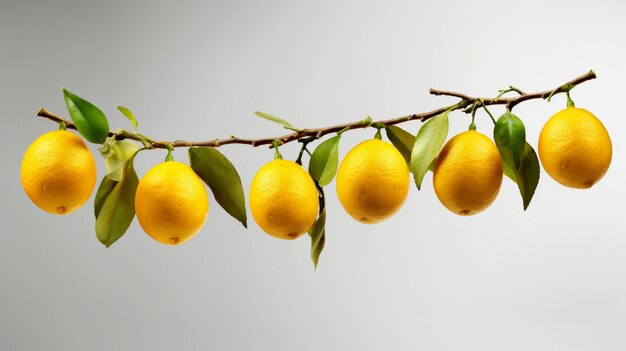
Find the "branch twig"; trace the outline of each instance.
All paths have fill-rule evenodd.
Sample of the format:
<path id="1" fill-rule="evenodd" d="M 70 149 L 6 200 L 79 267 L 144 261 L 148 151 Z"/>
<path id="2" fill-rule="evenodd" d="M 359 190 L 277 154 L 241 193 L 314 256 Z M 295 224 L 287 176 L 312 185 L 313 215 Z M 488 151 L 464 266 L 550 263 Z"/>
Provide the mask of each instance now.
<path id="1" fill-rule="evenodd" d="M 526 93 L 518 89 L 514 90 L 520 94 L 514 97 L 494 99 L 470 96 L 462 93 L 433 89 L 429 90 L 429 94 L 455 97 L 462 100 L 451 107 L 443 107 L 431 111 L 402 116 L 390 119 L 377 121 L 366 120 L 319 128 L 302 129 L 286 135 L 256 139 L 248 139 L 235 137 L 205 141 L 193 141 L 189 142 L 183 141 L 172 142 L 164 141 L 148 141 L 152 148 L 167 148 L 169 144 L 173 147 L 206 146 L 215 147 L 230 144 L 244 144 L 253 146 L 270 145 L 276 140 L 283 144 L 313 136 L 319 138 L 325 135 L 342 131 L 366 128 L 372 125 L 394 125 L 414 120 L 418 120 L 423 122 L 448 110 L 462 110 L 466 113 L 470 113 L 474 104 L 480 102 L 483 106 L 498 105 L 504 105 L 509 109 L 525 101 L 535 99 L 545 99 L 551 96 L 565 92 L 577 85 L 596 78 L 596 74 L 592 70 L 551 90 L 530 93 Z M 64 122 L 69 129 L 76 129 L 75 125 L 70 121 L 51 112 L 42 107 L 36 115 L 59 123 Z M 117 131 L 109 131 L 108 136 L 115 136 L 118 140 L 125 139 L 130 139 L 146 143 L 146 138 L 141 135 L 122 130 Z"/>

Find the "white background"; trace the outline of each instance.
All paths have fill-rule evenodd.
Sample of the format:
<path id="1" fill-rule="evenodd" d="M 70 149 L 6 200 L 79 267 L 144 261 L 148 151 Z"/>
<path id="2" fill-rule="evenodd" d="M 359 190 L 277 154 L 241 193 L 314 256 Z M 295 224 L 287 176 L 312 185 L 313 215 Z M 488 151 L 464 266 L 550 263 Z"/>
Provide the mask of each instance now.
<path id="1" fill-rule="evenodd" d="M 0 287 L 0 350 L 619 350 L 626 348 L 626 244 L 624 206 L 624 84 L 626 76 L 626 5 L 617 1 L 490 2 L 480 1 L 265 1 L 0 1 L 0 115 L 2 119 Z M 160 245 L 144 234 L 136 221 L 118 242 L 106 250 L 95 238 L 92 202 L 69 216 L 53 216 L 39 210 L 28 200 L 19 183 L 19 166 L 26 147 L 39 135 L 56 127 L 52 122 L 34 117 L 40 105 L 67 117 L 60 86 L 64 86 L 103 108 L 113 129 L 132 127 L 114 108 L 121 103 L 135 111 L 142 132 L 160 140 L 204 140 L 230 136 L 261 137 L 285 134 L 281 127 L 253 116 L 255 109 L 273 113 L 300 127 L 317 127 L 366 118 L 388 118 L 451 104 L 455 99 L 427 95 L 429 86 L 491 97 L 510 84 L 528 91 L 550 89 L 593 68 L 599 79 L 580 85 L 571 93 L 578 106 L 589 109 L 603 121 L 613 138 L 614 162 L 604 179 L 588 191 L 563 188 L 544 173 L 529 209 L 524 213 L 516 186 L 506 178 L 497 201 L 484 213 L 467 218 L 451 214 L 435 199 L 429 174 L 420 193 L 412 185 L 407 202 L 397 215 L 371 227 L 354 221 L 341 208 L 332 183 L 328 188 L 327 244 L 316 272 L 310 261 L 308 236 L 289 243 L 266 236 L 250 218 L 247 231 L 212 200 L 205 228 L 191 241 L 177 248 Z M 239 169 L 246 193 L 256 169 L 273 158 L 271 150 L 234 145 L 220 148 Z M 514 112 L 525 120 L 529 140 L 535 147 L 542 124 L 565 104 L 563 95 L 550 102 L 534 101 L 517 106 Z M 340 155 L 375 133 L 373 129 L 347 133 L 340 144 Z M 163 151 L 141 153 L 136 165 L 140 176 L 166 156 Z M 451 135 L 467 129 L 468 115 L 451 114 Z M 478 130 L 491 135 L 489 119 L 481 112 L 478 116 Z M 283 156 L 294 159 L 299 148 L 295 143 L 282 148 Z M 186 150 L 176 150 L 175 158 L 187 162 Z M 420 122 L 405 124 L 406 129 L 417 132 Z M 103 160 L 98 158 L 99 178 L 104 174 Z"/>

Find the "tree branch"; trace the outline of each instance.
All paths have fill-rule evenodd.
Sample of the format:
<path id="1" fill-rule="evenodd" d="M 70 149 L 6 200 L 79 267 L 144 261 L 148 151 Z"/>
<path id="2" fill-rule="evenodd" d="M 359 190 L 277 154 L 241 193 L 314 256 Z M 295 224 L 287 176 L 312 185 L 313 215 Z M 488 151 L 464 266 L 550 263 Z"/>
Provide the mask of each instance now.
<path id="1" fill-rule="evenodd" d="M 320 128 L 301 129 L 292 133 L 280 136 L 255 139 L 249 139 L 234 137 L 204 141 L 179 141 L 175 142 L 151 140 L 142 135 L 123 130 L 115 131 L 109 131 L 108 136 L 115 136 L 118 140 L 129 139 L 138 141 L 153 148 L 165 148 L 169 145 L 176 147 L 200 146 L 217 147 L 229 144 L 244 144 L 254 146 L 271 145 L 274 140 L 278 140 L 282 144 L 308 137 L 320 138 L 325 135 L 342 131 L 366 128 L 370 126 L 390 126 L 414 120 L 425 121 L 446 111 L 461 110 L 466 113 L 470 113 L 473 105 L 480 102 L 483 106 L 498 105 L 504 105 L 510 109 L 522 102 L 534 99 L 546 99 L 551 96 L 565 92 L 582 83 L 596 78 L 596 74 L 592 70 L 551 90 L 530 93 L 526 93 L 516 88 L 512 90 L 520 95 L 509 98 L 487 98 L 475 97 L 456 92 L 433 89 L 429 90 L 429 94 L 455 97 L 462 100 L 452 106 L 439 108 L 431 111 L 407 115 L 385 120 L 373 121 L 365 120 Z M 64 122 L 68 128 L 77 130 L 72 122 L 49 111 L 42 107 L 36 115 L 59 123 Z"/>

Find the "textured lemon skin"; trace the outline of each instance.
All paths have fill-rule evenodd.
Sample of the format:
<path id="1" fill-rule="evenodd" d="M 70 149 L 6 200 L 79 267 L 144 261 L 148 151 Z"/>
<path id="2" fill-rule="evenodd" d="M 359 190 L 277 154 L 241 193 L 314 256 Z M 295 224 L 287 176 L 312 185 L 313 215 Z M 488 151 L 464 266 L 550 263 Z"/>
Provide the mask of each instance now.
<path id="1" fill-rule="evenodd" d="M 196 235 L 205 223 L 209 205 L 207 192 L 202 181 L 190 167 L 183 163 L 172 161 L 167 161 L 152 168 L 143 176 L 138 185 L 135 198 L 135 208 L 137 217 L 142 228 L 148 235 L 158 242 L 169 245 L 177 245 L 187 241 Z"/>
<path id="2" fill-rule="evenodd" d="M 589 188 L 599 181 L 606 173 L 611 163 L 612 157 L 612 145 L 610 137 L 602 122 L 587 110 L 573 107 L 569 107 L 553 115 L 544 126 L 540 134 L 538 146 L 539 156 L 543 167 L 548 174 L 559 183 L 568 187 L 580 189 L 585 189 Z"/>
<path id="3" fill-rule="evenodd" d="M 407 196 L 409 187 L 409 171 L 405 160 L 397 149 L 392 144 L 376 139 L 362 142 L 349 151 L 339 166 L 336 181 L 336 189 L 338 197 L 344 209 L 352 218 L 363 223 L 370 224 L 385 220 L 397 212 L 403 204 Z"/>
<path id="4" fill-rule="evenodd" d="M 477 214 L 489 207 L 497 197 L 501 186 L 503 176 L 502 159 L 496 146 L 487 136 L 475 131 L 466 131 L 455 136 L 446 143 L 436 159 L 433 177 L 433 186 L 436 194 L 441 203 L 449 210 L 454 213 L 465 216 Z"/>
<path id="5" fill-rule="evenodd" d="M 83 140 L 78 136 L 68 131 L 60 130 L 46 133 L 37 138 L 28 148 L 25 153 L 21 164 L 20 177 L 24 190 L 33 203 L 46 212 L 57 214 L 68 214 L 80 208 L 90 197 L 96 182 L 96 165 L 93 155 Z"/>
<path id="6" fill-rule="evenodd" d="M 319 205 L 319 198 L 316 186 L 308 172 L 295 162 L 287 160 L 274 160 L 262 166 L 251 182 L 249 197 L 251 212 L 255 221 L 263 231 L 274 237 L 287 240 L 292 240 L 302 235 L 313 225 L 317 216 Z"/>

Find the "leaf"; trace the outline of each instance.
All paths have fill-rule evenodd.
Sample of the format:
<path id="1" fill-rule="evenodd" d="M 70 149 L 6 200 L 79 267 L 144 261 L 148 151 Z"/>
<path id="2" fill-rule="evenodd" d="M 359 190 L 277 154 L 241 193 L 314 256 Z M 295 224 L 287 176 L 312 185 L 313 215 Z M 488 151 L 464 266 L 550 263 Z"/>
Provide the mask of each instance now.
<path id="1" fill-rule="evenodd" d="M 403 129 L 396 126 L 385 126 L 385 130 L 388 138 L 405 159 L 408 164 L 411 159 L 411 155 L 413 147 L 415 143 L 415 137 L 411 134 Z"/>
<path id="2" fill-rule="evenodd" d="M 505 176 L 506 176 L 510 179 L 515 183 L 517 183 L 515 172 L 515 171 L 510 168 L 504 161 L 503 164 L 503 172 Z"/>
<path id="3" fill-rule="evenodd" d="M 135 130 L 137 130 L 138 126 L 138 122 L 135 117 L 131 110 L 123 106 L 117 106 L 118 110 L 129 120 L 130 120 L 133 125 Z"/>
<path id="4" fill-rule="evenodd" d="M 231 162 L 221 153 L 214 148 L 206 147 L 191 147 L 189 150 L 190 163 L 192 168 L 210 188 L 216 200 L 225 211 L 240 222 L 247 228 L 247 217 L 245 205 L 245 200 L 240 176 Z"/>
<path id="5" fill-rule="evenodd" d="M 518 187 L 522 196 L 524 211 L 528 207 L 537 187 L 540 175 L 540 170 L 539 161 L 536 152 L 529 143 L 526 143 L 522 157 L 521 165 L 516 174 Z"/>
<path id="6" fill-rule="evenodd" d="M 325 244 L 325 233 L 326 211 L 325 206 L 320 213 L 316 221 L 313 225 L 308 231 L 311 238 L 311 258 L 314 264 L 314 268 L 316 269 L 318 264 L 319 258 L 324 248 Z"/>
<path id="7" fill-rule="evenodd" d="M 63 88 L 64 97 L 70 116 L 78 131 L 84 138 L 93 143 L 101 144 L 104 143 L 108 135 L 109 129 L 108 122 L 105 115 L 98 107 Z"/>
<path id="8" fill-rule="evenodd" d="M 509 112 L 506 112 L 498 119 L 494 127 L 494 140 L 496 145 L 505 164 L 512 170 L 518 170 L 520 166 L 526 142 L 525 137 L 525 127 L 521 119 Z"/>
<path id="9" fill-rule="evenodd" d="M 415 142 L 412 148 L 411 157 L 409 167 L 414 176 L 415 182 L 418 189 L 421 189 L 421 184 L 425 175 L 428 171 L 441 149 L 447 136 L 449 124 L 448 118 L 449 112 L 445 112 L 428 120 L 420 129 L 415 139 Z"/>
<path id="10" fill-rule="evenodd" d="M 106 175 L 102 180 L 96 194 L 94 202 L 94 213 L 96 218 L 98 217 L 104 203 L 107 198 L 118 182 L 113 180 Z"/>
<path id="11" fill-rule="evenodd" d="M 105 144 L 107 152 L 102 154 L 105 158 L 105 164 L 108 178 L 115 181 L 120 181 L 126 161 L 133 157 L 136 152 L 141 148 L 134 142 L 129 140 L 122 140 L 116 141 L 114 140 L 109 144 L 108 140 Z"/>
<path id="12" fill-rule="evenodd" d="M 135 195 L 139 180 L 133 166 L 133 157 L 125 163 L 123 174 L 119 181 L 114 181 L 105 176 L 99 188 L 94 206 L 96 217 L 96 234 L 99 241 L 107 247 L 109 247 L 121 237 L 126 231 L 130 225 L 135 215 Z"/>
<path id="13" fill-rule="evenodd" d="M 434 172 L 436 160 L 433 160 L 433 161 L 430 165 L 428 169 L 428 171 Z"/>
<path id="14" fill-rule="evenodd" d="M 498 120 L 494 128 L 494 139 L 503 161 L 503 170 L 505 175 L 517 183 L 523 202 L 523 207 L 525 211 L 528 207 L 538 185 L 540 168 L 537 154 L 530 144 L 525 139 L 525 127 L 522 120 L 509 112 L 505 112 Z"/>
<path id="15" fill-rule="evenodd" d="M 254 113 L 258 116 L 282 125 L 293 129 L 294 128 L 292 124 L 285 120 L 280 118 L 263 112 L 257 111 Z"/>
<path id="16" fill-rule="evenodd" d="M 342 135 L 338 135 L 323 142 L 316 148 L 311 157 L 309 163 L 309 173 L 313 179 L 318 182 L 319 186 L 323 187 L 329 184 L 336 175 L 338 164 L 338 145 Z"/>

